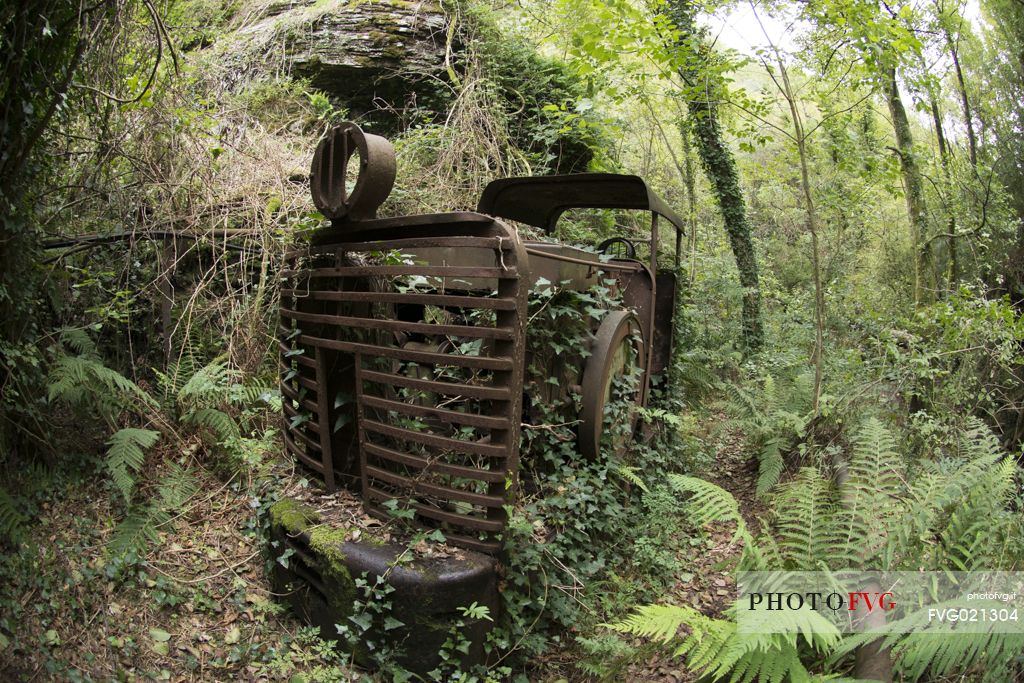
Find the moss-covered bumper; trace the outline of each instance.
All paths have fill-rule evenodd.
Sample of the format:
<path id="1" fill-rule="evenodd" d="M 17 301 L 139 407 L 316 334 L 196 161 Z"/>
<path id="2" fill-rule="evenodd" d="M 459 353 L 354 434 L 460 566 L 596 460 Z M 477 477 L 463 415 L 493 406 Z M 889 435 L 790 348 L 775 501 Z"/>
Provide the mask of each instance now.
<path id="1" fill-rule="evenodd" d="M 475 603 L 488 607 L 492 616 L 499 609 L 494 559 L 484 555 L 463 550 L 451 557 L 418 557 L 403 545 L 369 540 L 350 541 L 350 529 L 322 522 L 314 508 L 290 499 L 282 499 L 271 510 L 272 555 L 276 560 L 272 575 L 274 587 L 304 621 L 320 628 L 322 638 L 339 641 L 344 648 L 346 639 L 339 637 L 338 623 L 361 635 L 355 645 L 355 654 L 360 664 L 371 665 L 373 652 L 385 649 L 395 651 L 397 663 L 414 673 L 427 673 L 442 663 L 439 653 L 448 637 L 471 642 L 467 663 L 483 661 L 483 646 L 491 621 L 465 618 L 459 609 Z M 379 576 L 386 576 L 386 584 L 393 589 L 377 604 L 390 606 L 385 614 L 365 607 L 366 597 L 355 581 L 364 576 L 371 586 Z"/>

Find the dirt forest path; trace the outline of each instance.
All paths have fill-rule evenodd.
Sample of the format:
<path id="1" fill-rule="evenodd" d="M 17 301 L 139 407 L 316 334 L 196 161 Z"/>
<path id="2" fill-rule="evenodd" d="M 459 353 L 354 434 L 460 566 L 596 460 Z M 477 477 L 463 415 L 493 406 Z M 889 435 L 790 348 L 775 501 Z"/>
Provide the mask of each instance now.
<path id="1" fill-rule="evenodd" d="M 678 580 L 664 602 L 692 607 L 709 616 L 719 617 L 734 599 L 736 588 L 731 572 L 733 562 L 742 550 L 741 542 L 732 543 L 732 537 L 736 527 L 732 524 L 713 524 L 707 530 L 709 546 L 693 560 L 691 573 Z M 726 415 L 717 415 L 714 420 L 722 425 L 710 445 L 716 453 L 715 461 L 705 478 L 729 492 L 736 498 L 742 515 L 749 529 L 756 530 L 760 528 L 760 521 L 767 512 L 767 507 L 756 497 L 757 461 L 752 457 L 742 433 L 728 426 Z M 648 660 L 627 666 L 625 680 L 647 683 L 686 683 L 697 680 L 697 675 L 687 670 L 682 660 L 673 658 L 666 654 L 656 654 Z M 693 549 L 684 549 L 680 552 L 692 552 Z"/>

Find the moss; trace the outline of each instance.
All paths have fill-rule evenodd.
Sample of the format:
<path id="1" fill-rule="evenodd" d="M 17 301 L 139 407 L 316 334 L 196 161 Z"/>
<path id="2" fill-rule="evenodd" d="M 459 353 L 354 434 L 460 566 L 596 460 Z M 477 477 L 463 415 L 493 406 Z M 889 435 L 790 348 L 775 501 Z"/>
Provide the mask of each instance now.
<path id="1" fill-rule="evenodd" d="M 341 550 L 342 546 L 346 541 L 351 529 L 344 527 L 317 526 L 309 531 L 309 539 L 310 547 L 320 556 L 332 562 L 343 562 L 345 557 Z"/>
<path id="2" fill-rule="evenodd" d="M 298 534 L 306 531 L 310 526 L 320 521 L 320 514 L 310 506 L 290 498 L 283 498 L 270 507 L 270 516 L 273 525 L 281 527 L 291 534 Z"/>
<path id="3" fill-rule="evenodd" d="M 324 580 L 324 587 L 327 593 L 326 597 L 329 605 L 339 620 L 352 614 L 357 594 L 355 583 L 345 562 L 346 558 L 342 548 L 350 529 L 342 527 L 333 528 L 322 526 L 309 530 L 309 544 L 315 555 L 318 568 Z"/>

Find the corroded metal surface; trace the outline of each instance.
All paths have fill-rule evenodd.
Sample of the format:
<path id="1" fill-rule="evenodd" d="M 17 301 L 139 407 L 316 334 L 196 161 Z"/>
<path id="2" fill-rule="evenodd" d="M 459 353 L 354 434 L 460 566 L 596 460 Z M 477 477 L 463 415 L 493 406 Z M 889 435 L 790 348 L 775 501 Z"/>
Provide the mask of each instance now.
<path id="1" fill-rule="evenodd" d="M 494 536 L 504 528 L 505 511 L 518 466 L 521 391 L 525 349 L 526 257 L 516 233 L 497 221 L 459 220 L 457 216 L 450 222 L 431 225 L 430 236 L 409 237 L 399 228 L 362 228 L 347 241 L 317 244 L 289 275 L 294 285 L 283 291 L 281 339 L 288 451 L 323 475 L 329 489 L 343 481 L 360 489 L 368 511 L 387 519 L 395 508 L 412 510 L 423 526 L 443 526 L 450 541 L 464 547 L 493 552 L 499 546 Z M 441 249 L 453 249 L 478 265 L 418 264 L 406 254 Z M 354 423 L 356 438 L 355 449 L 334 435 Z M 476 289 L 472 282 L 495 282 L 490 291 Z"/>
<path id="2" fill-rule="evenodd" d="M 626 379 L 630 373 L 645 368 L 648 349 L 640 333 L 640 323 L 630 311 L 619 310 L 608 313 L 602 320 L 591 348 L 591 356 L 584 371 L 582 381 L 582 407 L 580 419 L 578 443 L 583 456 L 593 459 L 598 457 L 604 426 L 604 409 L 612 397 L 613 381 L 617 379 Z M 641 387 L 637 386 L 629 398 L 633 403 L 640 404 L 643 396 Z M 632 423 L 635 419 L 635 410 L 626 418 Z"/>
<path id="3" fill-rule="evenodd" d="M 473 550 L 496 553 L 505 524 L 505 510 L 516 490 L 527 343 L 527 293 L 540 279 L 581 291 L 605 281 L 622 297 L 621 309 L 609 312 L 596 330 L 588 359 L 572 371 L 583 380 L 578 445 L 583 456 L 599 456 L 606 408 L 615 378 L 638 373 L 640 383 L 631 398 L 638 405 L 645 405 L 651 374 L 665 369 L 671 347 L 674 276 L 657 264 L 659 216 L 680 232 L 682 223 L 639 177 L 604 174 L 504 179 L 487 186 L 477 211 L 375 219 L 394 182 L 394 152 L 387 140 L 363 133 L 355 124 L 341 124 L 320 143 L 313 161 L 311 188 L 316 205 L 333 223 L 315 236 L 309 246 L 292 254 L 282 290 L 280 344 L 286 449 L 295 458 L 322 476 L 329 491 L 341 486 L 360 492 L 367 510 L 385 520 L 404 510 L 421 527 L 442 529 L 449 542 Z M 650 239 L 612 238 L 601 246 L 628 247 L 620 259 L 552 242 L 522 242 L 517 230 L 498 218 L 525 222 L 550 231 L 564 210 L 580 206 L 650 211 Z M 645 262 L 636 258 L 638 245 L 646 249 Z M 618 451 L 628 440 L 611 445 Z"/>

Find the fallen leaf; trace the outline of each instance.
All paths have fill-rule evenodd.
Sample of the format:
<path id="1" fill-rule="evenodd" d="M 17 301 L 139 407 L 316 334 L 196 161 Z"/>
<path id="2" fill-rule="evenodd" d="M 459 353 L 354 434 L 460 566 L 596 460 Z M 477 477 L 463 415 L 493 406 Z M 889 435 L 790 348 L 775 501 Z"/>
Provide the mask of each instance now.
<path id="1" fill-rule="evenodd" d="M 171 636 L 168 632 L 161 629 L 154 629 L 149 629 L 149 634 L 152 639 L 157 642 L 161 643 L 165 643 L 169 640 Z"/>

